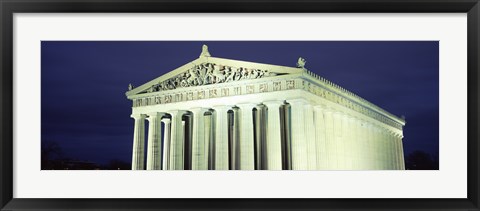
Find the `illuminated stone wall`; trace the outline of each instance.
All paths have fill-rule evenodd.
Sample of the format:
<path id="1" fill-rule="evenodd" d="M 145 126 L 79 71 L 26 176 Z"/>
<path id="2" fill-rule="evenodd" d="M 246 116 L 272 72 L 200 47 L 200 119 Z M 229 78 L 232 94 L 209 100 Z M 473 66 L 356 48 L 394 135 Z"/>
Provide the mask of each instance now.
<path id="1" fill-rule="evenodd" d="M 305 61 L 300 58 L 296 68 L 232 60 L 212 57 L 205 48 L 199 58 L 170 72 L 136 88 L 132 86 L 126 94 L 133 104 L 131 117 L 135 119 L 132 161 L 132 170 L 182 170 L 186 169 L 199 170 L 364 170 L 385 169 L 405 170 L 402 144 L 404 120 L 395 116 L 352 93 L 305 69 Z M 147 158 L 145 163 L 144 156 L 144 147 L 147 143 Z M 146 120 L 148 123 L 148 135 L 145 141 Z"/>

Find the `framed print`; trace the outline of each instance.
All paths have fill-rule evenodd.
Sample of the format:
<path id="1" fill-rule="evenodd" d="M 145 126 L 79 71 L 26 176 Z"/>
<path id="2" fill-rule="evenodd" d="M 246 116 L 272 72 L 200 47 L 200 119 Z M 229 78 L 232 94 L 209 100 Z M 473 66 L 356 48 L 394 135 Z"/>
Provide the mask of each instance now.
<path id="1" fill-rule="evenodd" d="M 478 210 L 478 151 L 478 1 L 423 1 L 402 2 L 342 1 L 338 2 L 318 1 L 303 2 L 283 1 L 233 2 L 199 1 L 170 2 L 160 1 L 25 2 L 2 1 L 2 77 L 1 210 L 83 209 L 89 210 L 126 209 L 292 209 L 427 209 Z"/>

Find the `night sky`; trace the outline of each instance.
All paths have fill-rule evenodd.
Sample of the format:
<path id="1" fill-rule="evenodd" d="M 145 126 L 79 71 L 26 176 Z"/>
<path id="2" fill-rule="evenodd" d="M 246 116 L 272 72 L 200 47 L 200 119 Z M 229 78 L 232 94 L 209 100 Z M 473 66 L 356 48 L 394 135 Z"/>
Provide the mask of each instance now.
<path id="1" fill-rule="evenodd" d="M 187 41 L 44 41 L 41 44 L 41 141 L 55 142 L 59 144 L 65 157 L 105 164 L 115 159 L 131 163 L 134 122 L 130 116 L 132 103 L 125 96 L 129 83 L 138 86 L 164 74 L 197 58 L 200 54 L 202 44 L 208 44 L 211 56 L 247 61 L 295 67 L 298 57 L 306 58 L 306 68 L 360 96 L 397 116 L 405 115 L 407 123 L 404 129 L 404 149 L 406 155 L 416 150 L 421 150 L 430 154 L 434 159 L 438 159 L 439 143 L 439 42 L 415 41 L 399 41 L 395 42 L 377 41 L 285 41 L 278 42 L 222 41 L 191 42 Z"/>

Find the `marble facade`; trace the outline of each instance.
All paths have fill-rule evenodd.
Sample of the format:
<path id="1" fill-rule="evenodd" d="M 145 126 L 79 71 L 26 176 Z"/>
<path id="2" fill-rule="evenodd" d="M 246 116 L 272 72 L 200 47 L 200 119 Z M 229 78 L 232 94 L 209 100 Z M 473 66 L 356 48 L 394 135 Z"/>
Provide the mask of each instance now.
<path id="1" fill-rule="evenodd" d="M 342 170 L 405 170 L 402 139 L 405 120 L 394 115 L 306 69 L 304 59 L 300 58 L 296 67 L 289 67 L 212 57 L 205 45 L 199 58 L 149 82 L 137 87 L 129 86 L 129 90 L 126 94 L 128 99 L 132 100 L 132 117 L 134 121 L 134 132 L 132 156 L 132 170 Z"/>

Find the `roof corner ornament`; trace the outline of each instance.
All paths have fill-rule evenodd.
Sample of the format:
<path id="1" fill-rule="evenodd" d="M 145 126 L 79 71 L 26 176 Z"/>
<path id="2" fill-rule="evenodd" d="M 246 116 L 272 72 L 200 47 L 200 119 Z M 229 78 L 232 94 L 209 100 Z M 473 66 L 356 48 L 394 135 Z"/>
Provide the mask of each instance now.
<path id="1" fill-rule="evenodd" d="M 297 65 L 298 68 L 307 69 L 305 68 L 306 60 L 304 58 L 300 57 L 299 58 L 296 65 Z"/>
<path id="2" fill-rule="evenodd" d="M 208 50 L 208 46 L 204 44 L 202 47 L 202 51 L 200 55 L 200 57 L 209 57 L 211 56 Z"/>
<path id="3" fill-rule="evenodd" d="M 130 91 L 134 89 L 134 86 L 130 83 L 128 86 L 128 91 Z"/>

